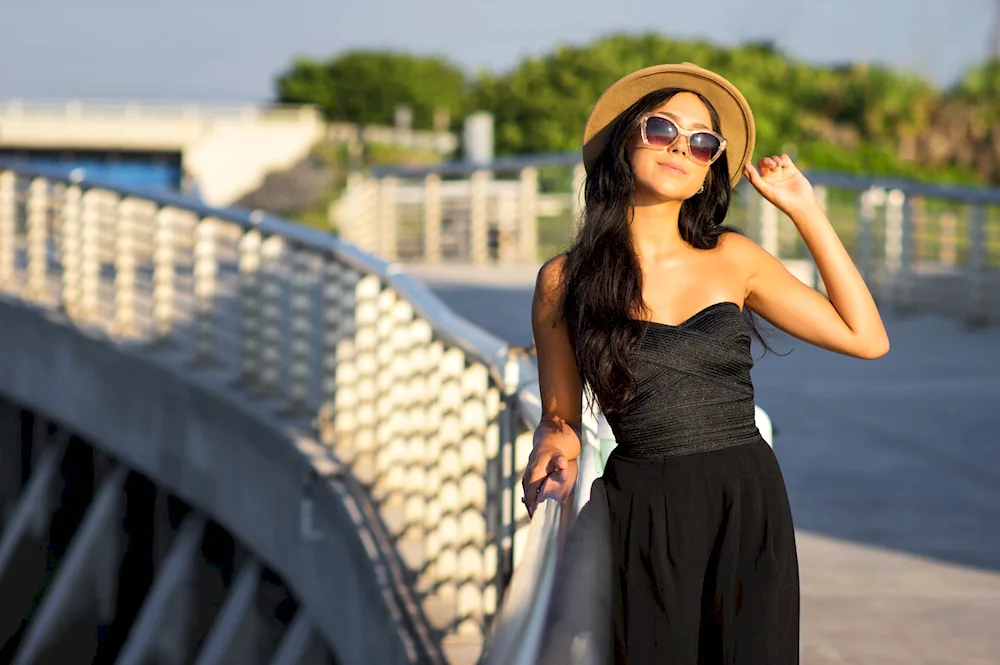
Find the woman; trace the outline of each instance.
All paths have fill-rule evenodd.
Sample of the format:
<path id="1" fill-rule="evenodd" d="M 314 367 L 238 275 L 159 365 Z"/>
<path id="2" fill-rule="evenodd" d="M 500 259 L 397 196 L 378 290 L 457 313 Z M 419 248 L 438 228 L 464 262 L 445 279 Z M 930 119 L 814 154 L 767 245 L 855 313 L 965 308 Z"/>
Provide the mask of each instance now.
<path id="1" fill-rule="evenodd" d="M 786 155 L 766 157 L 751 165 L 755 137 L 753 115 L 744 97 L 727 79 L 687 63 L 652 67 L 632 73 L 611 86 L 598 100 L 584 129 L 585 221 L 570 251 L 547 262 L 539 272 L 532 311 L 543 411 L 523 484 L 529 513 L 572 474 L 580 447 L 582 387 L 586 384 L 608 419 L 618 443 L 605 468 L 615 566 L 614 650 L 616 663 L 734 663 L 780 665 L 798 662 L 799 586 L 793 525 L 783 479 L 774 455 L 755 426 L 750 347 L 755 328 L 751 312 L 799 339 L 845 355 L 872 359 L 888 353 L 888 337 L 870 292 L 818 203 L 809 182 Z M 813 256 L 830 299 L 803 284 L 756 244 L 723 225 L 734 187 L 742 176 L 793 221 Z"/>

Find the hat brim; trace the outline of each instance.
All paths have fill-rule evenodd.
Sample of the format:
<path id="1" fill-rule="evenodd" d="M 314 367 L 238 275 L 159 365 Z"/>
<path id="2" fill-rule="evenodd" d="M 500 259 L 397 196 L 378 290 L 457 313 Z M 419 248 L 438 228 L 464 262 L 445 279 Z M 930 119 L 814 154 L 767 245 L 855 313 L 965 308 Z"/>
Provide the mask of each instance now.
<path id="1" fill-rule="evenodd" d="M 615 82 L 600 96 L 592 110 L 585 127 L 583 143 L 583 158 L 585 168 L 588 172 L 609 141 L 616 124 L 622 114 L 637 101 L 655 91 L 670 88 L 678 88 L 698 93 L 710 102 L 720 117 L 720 133 L 725 137 L 731 187 L 735 187 L 742 176 L 743 166 L 751 160 L 755 142 L 755 125 L 751 108 L 742 93 L 730 82 L 718 74 L 689 63 L 654 66 L 636 71 Z"/>

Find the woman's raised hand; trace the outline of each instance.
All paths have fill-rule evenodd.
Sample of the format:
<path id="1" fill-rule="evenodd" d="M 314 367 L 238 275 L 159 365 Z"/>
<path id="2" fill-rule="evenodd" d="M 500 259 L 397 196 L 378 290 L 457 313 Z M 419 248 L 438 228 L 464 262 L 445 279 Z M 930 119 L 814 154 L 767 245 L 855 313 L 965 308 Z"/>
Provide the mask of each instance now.
<path id="1" fill-rule="evenodd" d="M 744 175 L 762 196 L 790 217 L 818 205 L 812 185 L 787 155 L 765 157 L 758 160 L 756 168 L 750 162 L 744 166 Z"/>

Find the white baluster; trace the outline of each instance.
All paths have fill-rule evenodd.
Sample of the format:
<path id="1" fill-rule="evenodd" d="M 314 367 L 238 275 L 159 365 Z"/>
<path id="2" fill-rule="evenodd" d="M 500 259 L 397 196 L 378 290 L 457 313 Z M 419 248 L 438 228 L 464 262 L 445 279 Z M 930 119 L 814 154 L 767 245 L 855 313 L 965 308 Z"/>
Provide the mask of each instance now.
<path id="1" fill-rule="evenodd" d="M 202 365 L 211 364 L 216 360 L 214 356 L 216 301 L 218 266 L 216 245 L 219 221 L 211 218 L 204 218 L 196 221 L 194 252 L 194 287 L 196 328 L 195 363 Z"/>
<path id="2" fill-rule="evenodd" d="M 48 301 L 48 229 L 50 213 L 50 184 L 45 178 L 33 178 L 28 193 L 26 225 L 27 229 L 27 257 L 28 261 L 26 290 L 24 298 L 38 302 Z"/>
<path id="3" fill-rule="evenodd" d="M 17 175 L 11 171 L 2 171 L 0 175 L 0 290 L 11 292 L 16 290 L 15 260 L 16 254 L 16 191 Z"/>

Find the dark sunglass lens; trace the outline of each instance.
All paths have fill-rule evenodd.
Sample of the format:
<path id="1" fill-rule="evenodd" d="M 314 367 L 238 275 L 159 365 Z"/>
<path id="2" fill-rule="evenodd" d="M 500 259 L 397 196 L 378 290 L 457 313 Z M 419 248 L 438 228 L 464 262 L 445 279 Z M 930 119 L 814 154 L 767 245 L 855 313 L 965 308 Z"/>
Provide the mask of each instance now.
<path id="1" fill-rule="evenodd" d="M 691 154 L 694 159 L 700 162 L 707 164 L 713 159 L 720 148 L 721 144 L 717 137 L 707 133 L 700 132 L 693 134 L 690 138 L 690 144 Z"/>
<path id="2" fill-rule="evenodd" d="M 665 147 L 670 145 L 678 138 L 678 129 L 676 125 L 668 119 L 656 116 L 650 116 L 646 122 L 646 140 L 651 146 L 658 147 Z"/>

